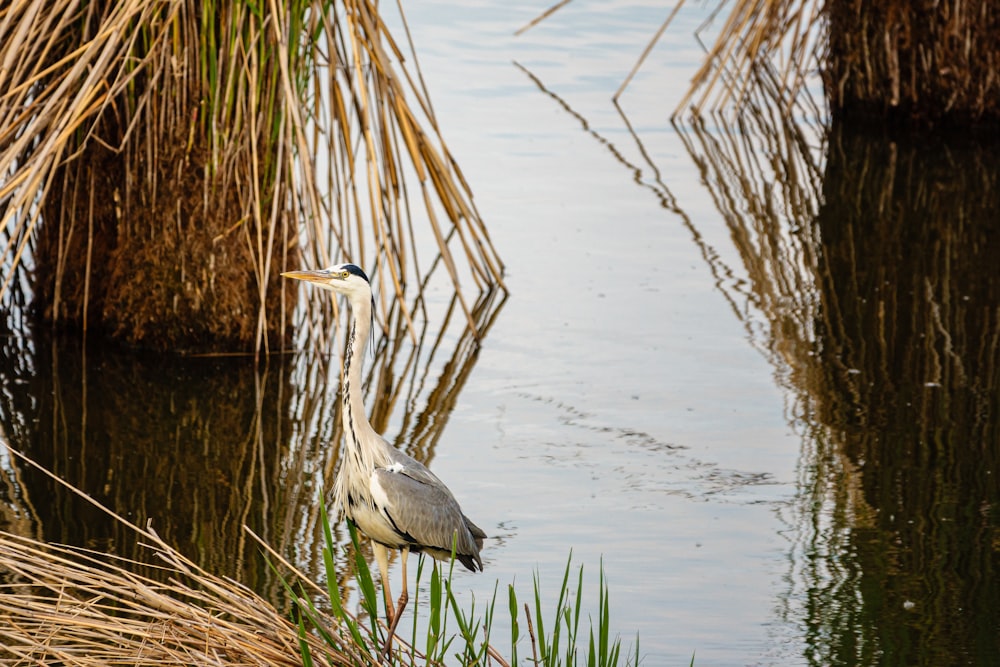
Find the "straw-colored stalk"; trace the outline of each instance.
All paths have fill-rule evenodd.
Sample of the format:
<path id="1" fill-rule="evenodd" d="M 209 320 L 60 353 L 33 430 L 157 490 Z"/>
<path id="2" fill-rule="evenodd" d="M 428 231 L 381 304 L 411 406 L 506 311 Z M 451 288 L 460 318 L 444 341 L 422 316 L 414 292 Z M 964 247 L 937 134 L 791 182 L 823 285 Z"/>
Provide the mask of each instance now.
<path id="1" fill-rule="evenodd" d="M 105 554 L 51 544 L 0 531 L 0 612 L 5 620 L 0 626 L 0 664 L 125 665 L 300 665 L 300 641 L 310 644 L 318 664 L 366 664 L 346 637 L 338 650 L 309 634 L 300 635 L 298 628 L 265 601 L 240 583 L 205 572 L 161 540 L 151 529 L 139 531 L 149 550 L 160 558 L 170 580 L 167 584 L 135 573 L 145 565 Z"/>
<path id="2" fill-rule="evenodd" d="M 825 44 L 822 37 L 824 0 L 736 0 L 732 3 L 719 2 L 716 9 L 697 31 L 698 39 L 711 28 L 718 30 L 712 45 L 707 47 L 704 62 L 692 77 L 691 85 L 674 112 L 675 118 L 687 110 L 696 113 L 718 111 L 730 105 L 737 108 L 750 101 L 753 86 L 761 82 L 761 69 L 766 78 L 777 83 L 779 99 L 789 109 L 806 89 L 811 73 L 820 65 Z M 618 101 L 661 37 L 684 6 L 684 0 L 678 0 L 673 6 L 665 9 L 666 18 L 654 33 L 612 97 Z M 519 34 L 532 27 L 565 5 L 570 0 L 561 0 L 519 30 Z M 727 5 L 731 8 L 719 27 L 715 26 L 719 12 Z"/>
<path id="3" fill-rule="evenodd" d="M 673 114 L 715 112 L 728 108 L 738 111 L 751 99 L 751 89 L 760 82 L 762 69 L 779 82 L 777 99 L 788 109 L 807 88 L 815 72 L 821 73 L 828 105 L 835 115 L 905 122 L 914 126 L 996 124 L 1000 117 L 1000 10 L 994 0 L 949 0 L 916 4 L 907 0 L 736 0 L 731 3 L 722 2 L 696 33 L 716 32 L 702 64 L 691 79 L 691 86 Z M 613 96 L 617 101 L 685 2 L 677 0 Z M 524 32 L 569 2 L 562 0 L 517 32 Z M 720 18 L 722 7 L 728 7 L 728 14 Z"/>
<path id="4" fill-rule="evenodd" d="M 924 125 L 969 125 L 1000 122 L 1000 8 L 994 0 L 942 0 L 931 3 L 915 3 L 908 0 L 852 0 L 844 2 L 829 2 L 825 13 L 829 24 L 829 46 L 824 67 L 825 86 L 832 109 L 849 117 L 861 116 L 899 119 Z"/>
<path id="5" fill-rule="evenodd" d="M 895 142 L 836 123 L 818 137 L 780 114 L 780 106 L 755 97 L 734 128 L 721 121 L 709 132 L 697 121 L 679 130 L 727 227 L 741 266 L 726 265 L 719 259 L 731 254 L 706 246 L 703 253 L 748 336 L 774 367 L 777 380 L 787 390 L 789 423 L 804 435 L 796 543 L 792 549 L 789 604 L 806 618 L 816 662 L 826 664 L 850 654 L 862 665 L 881 655 L 945 662 L 955 655 L 977 655 L 995 639 L 995 630 L 981 619 L 990 615 L 997 586 L 987 585 L 997 534 L 988 512 L 998 451 L 996 422 L 1000 359 L 998 295 L 1000 284 L 992 267 L 1000 163 L 990 148 L 932 139 Z M 922 632 L 926 627 L 955 629 L 945 634 Z M 919 600 L 916 625 L 911 600 Z M 926 581 L 941 582 L 928 591 Z"/>
<path id="6" fill-rule="evenodd" d="M 273 0 L 261 4 L 199 3 L 183 0 L 137 0 L 105 4 L 16 0 L 0 13 L 0 234 L 5 252 L 0 295 L 29 290 L 50 321 L 104 330 L 131 343 L 170 349 L 259 350 L 286 339 L 286 315 L 292 302 L 277 274 L 284 269 L 348 258 L 363 264 L 390 295 L 419 275 L 417 225 L 422 218 L 472 321 L 461 282 L 470 279 L 481 289 L 500 283 L 503 270 L 461 175 L 441 139 L 425 92 L 415 82 L 374 3 Z M 420 187 L 423 214 L 411 211 L 408 183 Z M 17 267 L 27 260 L 32 282 Z"/>
<path id="7" fill-rule="evenodd" d="M 80 356 L 79 341 L 72 337 L 47 337 L 45 327 L 30 328 L 24 336 L 5 337 L 0 352 L 1 384 L 22 389 L 0 395 L 0 414 L 11 444 L 59 476 L 111 507 L 126 508 L 140 521 L 152 518 L 159 534 L 207 570 L 229 574 L 274 602 L 276 580 L 242 527 L 246 523 L 278 551 L 312 573 L 322 538 L 318 518 L 325 490 L 332 489 L 339 460 L 341 429 L 339 389 L 340 356 L 336 353 L 285 355 L 259 366 L 228 359 L 178 359 L 170 355 L 136 355 L 101 348 Z M 477 360 L 478 345 L 454 294 L 448 304 L 425 300 L 448 286 L 449 278 L 440 263 L 427 268 L 430 286 L 408 283 L 406 306 L 395 299 L 373 344 L 364 384 L 373 422 L 388 438 L 431 466 L 452 410 Z M 49 481 L 14 462 L 0 470 L 0 522 L 7 531 L 36 536 L 58 534 L 76 544 L 111 544 L 119 556 L 143 558 L 129 527 L 102 514 L 83 510 Z M 480 336 L 486 335 L 501 306 L 503 291 L 486 292 L 470 308 Z M 307 336 L 322 341 L 327 351 L 342 348 L 346 333 L 341 326 L 333 337 L 303 327 L 295 343 L 302 347 Z M 413 314 L 412 325 L 402 316 L 407 308 Z"/>

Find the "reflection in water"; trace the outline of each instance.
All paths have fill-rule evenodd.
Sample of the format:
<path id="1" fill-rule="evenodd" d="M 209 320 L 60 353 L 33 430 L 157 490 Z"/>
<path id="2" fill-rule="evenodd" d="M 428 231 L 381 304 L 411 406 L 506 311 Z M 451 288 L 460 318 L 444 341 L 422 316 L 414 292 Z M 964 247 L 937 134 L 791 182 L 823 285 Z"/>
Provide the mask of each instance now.
<path id="1" fill-rule="evenodd" d="M 813 633 L 834 641 L 816 646 L 820 658 L 890 655 L 897 664 L 993 660 L 1000 641 L 1000 584 L 996 576 L 1000 560 L 1000 468 L 1000 349 L 1000 284 L 996 214 L 1000 207 L 1000 160 L 995 147 L 927 140 L 892 142 L 837 130 L 832 131 L 824 184 L 824 204 L 814 225 L 823 241 L 816 281 L 821 301 L 816 368 L 811 389 L 816 421 L 826 426 L 830 443 L 816 446 L 819 456 L 834 445 L 856 478 L 857 498 L 832 503 L 835 545 L 856 557 L 838 580 L 831 580 L 814 602 Z M 831 623 L 848 626 L 830 637 Z M 833 606 L 840 607 L 839 618 L 827 616 Z"/>
<path id="2" fill-rule="evenodd" d="M 813 665 L 988 663 L 1000 648 L 1000 504 L 1000 274 L 995 266 L 1000 250 L 996 211 L 1000 210 L 1000 151 L 968 142 L 874 136 L 839 126 L 828 131 L 796 122 L 768 97 L 766 80 L 748 88 L 756 94 L 732 123 L 716 115 L 676 127 L 723 219 L 742 268 L 726 263 L 675 198 L 623 113 L 623 121 L 647 165 L 635 165 L 560 99 L 560 103 L 689 229 L 720 289 L 745 327 L 748 340 L 770 361 L 789 396 L 789 421 L 803 436 L 800 489 L 792 519 L 789 588 L 782 596 L 781 615 L 804 639 L 805 659 Z M 795 114 L 811 118 L 822 116 L 804 95 Z"/>
<path id="3" fill-rule="evenodd" d="M 787 620 L 803 627 L 810 664 L 938 664 L 981 660 L 996 653 L 1000 620 L 997 609 L 998 524 L 998 346 L 1000 287 L 994 260 L 1000 248 L 995 230 L 1000 165 L 995 148 L 875 137 L 835 127 L 826 138 L 825 171 L 795 124 L 783 120 L 761 124 L 774 130 L 707 133 L 696 121 L 686 139 L 691 156 L 706 168 L 706 180 L 750 279 L 747 287 L 741 311 L 753 339 L 777 368 L 782 381 L 794 394 L 793 422 L 804 432 L 801 493 L 793 555 L 793 586 L 785 601 Z"/>
<path id="4" fill-rule="evenodd" d="M 0 339 L 0 374 L 5 391 L 0 396 L 0 417 L 4 434 L 15 448 L 139 526 L 149 520 L 164 540 L 210 571 L 232 576 L 278 602 L 282 591 L 243 528 L 244 523 L 308 574 L 321 574 L 319 504 L 334 478 L 339 447 L 339 353 L 273 356 L 265 367 L 255 367 L 250 358 L 189 358 L 155 355 L 51 336 L 10 312 Z M 427 463 L 477 357 L 478 343 L 454 294 L 443 303 L 425 303 L 423 283 L 406 310 L 392 302 L 365 381 L 374 423 L 391 441 L 401 437 L 411 455 Z M 41 473 L 6 453 L 0 455 L 0 529 L 45 540 L 84 546 L 141 560 L 146 556 L 129 529 Z M 503 292 L 483 292 L 471 309 L 480 337 L 487 332 L 503 303 Z"/>

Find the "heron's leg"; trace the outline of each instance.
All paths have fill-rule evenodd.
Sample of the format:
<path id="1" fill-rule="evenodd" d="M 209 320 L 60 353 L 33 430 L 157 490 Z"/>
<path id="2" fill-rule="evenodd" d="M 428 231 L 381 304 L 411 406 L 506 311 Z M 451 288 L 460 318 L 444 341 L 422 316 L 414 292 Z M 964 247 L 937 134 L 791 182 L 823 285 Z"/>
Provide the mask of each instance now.
<path id="1" fill-rule="evenodd" d="M 400 553 L 402 580 L 402 591 L 397 603 L 396 614 L 395 620 L 397 625 L 402 613 L 408 601 L 407 572 L 407 565 L 409 550 L 409 546 L 402 548 Z"/>
<path id="2" fill-rule="evenodd" d="M 390 623 L 389 630 L 383 650 L 383 659 L 388 657 L 391 647 L 392 639 L 402 615 L 402 613 L 408 601 L 407 576 L 406 570 L 407 566 L 409 547 L 407 546 L 402 548 L 400 553 L 402 581 L 402 590 L 395 613 L 394 617 Z"/>
<path id="3" fill-rule="evenodd" d="M 393 603 L 390 591 L 388 571 L 388 552 L 386 547 L 379 543 L 372 541 L 373 550 L 379 569 L 385 603 L 386 615 L 389 625 L 392 626 L 394 620 L 393 607 Z"/>

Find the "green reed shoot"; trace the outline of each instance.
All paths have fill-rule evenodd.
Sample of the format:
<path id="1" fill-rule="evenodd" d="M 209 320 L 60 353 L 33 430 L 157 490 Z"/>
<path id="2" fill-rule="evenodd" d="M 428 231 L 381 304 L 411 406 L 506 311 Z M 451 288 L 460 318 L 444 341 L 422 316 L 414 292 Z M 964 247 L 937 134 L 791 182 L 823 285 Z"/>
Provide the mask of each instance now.
<path id="1" fill-rule="evenodd" d="M 524 663 L 547 667 L 565 666 L 614 667 L 621 664 L 638 666 L 640 659 L 638 634 L 632 652 L 623 654 L 620 637 L 612 634 L 610 619 L 610 597 L 602 560 L 599 572 L 597 618 L 590 617 L 589 634 L 582 638 L 580 631 L 583 608 L 583 566 L 571 580 L 572 554 L 568 557 L 554 610 L 543 614 L 542 584 L 537 570 L 533 575 L 534 613 L 527 603 L 521 607 L 514 584 L 507 586 L 507 608 L 510 624 L 509 656 L 503 657 L 491 644 L 499 581 L 488 604 L 479 606 L 474 598 L 466 609 L 460 604 L 453 588 L 454 555 L 448 564 L 432 562 L 426 588 L 424 582 L 426 558 L 420 553 L 412 601 L 405 613 L 413 613 L 413 627 L 408 644 L 399 636 L 389 659 L 389 665 L 444 664 L 482 665 L 519 665 L 526 634 L 530 642 L 532 655 Z M 316 633 L 331 648 L 331 654 L 343 652 L 345 639 L 353 643 L 354 652 L 376 664 L 385 635 L 380 636 L 379 599 L 373 574 L 362 554 L 356 528 L 347 522 L 353 550 L 354 575 L 362 610 L 369 617 L 370 625 L 366 627 L 344 608 L 340 596 L 334 555 L 337 549 L 325 510 L 322 515 L 325 544 L 323 552 L 331 618 L 326 618 L 311 601 L 295 594 L 289 584 L 282 581 L 295 602 L 301 638 L 308 632 Z M 303 663 L 310 666 L 315 662 L 304 639 L 299 640 Z M 427 617 L 423 637 L 417 637 L 422 603 L 427 603 Z M 332 632 L 331 625 L 341 625 L 342 631 Z"/>

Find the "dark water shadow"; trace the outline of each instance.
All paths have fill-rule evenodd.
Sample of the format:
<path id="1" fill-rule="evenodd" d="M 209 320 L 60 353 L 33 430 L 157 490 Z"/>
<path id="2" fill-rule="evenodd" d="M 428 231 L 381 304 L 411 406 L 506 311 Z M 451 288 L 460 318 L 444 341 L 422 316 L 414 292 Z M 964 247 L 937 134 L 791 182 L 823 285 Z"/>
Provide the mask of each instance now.
<path id="1" fill-rule="evenodd" d="M 814 573 L 809 628 L 816 661 L 828 664 L 887 664 L 988 664 L 1000 648 L 1000 441 L 1000 229 L 1000 153 L 995 145 L 922 137 L 886 138 L 835 127 L 830 135 L 821 208 L 814 224 L 822 244 L 815 279 L 820 301 L 815 329 L 818 345 L 808 387 L 816 423 L 824 426 L 825 443 L 817 439 L 816 455 L 843 457 L 838 475 L 850 479 L 851 493 L 827 499 L 833 530 L 808 534 L 806 553 L 850 553 L 832 579 Z"/>
<path id="2" fill-rule="evenodd" d="M 799 504 L 792 520 L 791 585 L 783 600 L 783 617 L 802 628 L 809 663 L 818 665 L 978 663 L 996 654 L 1000 632 L 997 579 L 1000 434 L 997 430 L 1000 326 L 1000 279 L 995 260 L 1000 254 L 996 211 L 1000 209 L 1000 164 L 996 147 L 959 139 L 882 136 L 838 126 L 813 141 L 788 118 L 763 122 L 754 115 L 734 128 L 708 132 L 697 118 L 683 137 L 728 227 L 748 279 L 742 287 L 719 284 L 741 308 L 752 341 L 774 365 L 779 382 L 791 392 L 790 422 L 803 436 Z"/>
<path id="3" fill-rule="evenodd" d="M 307 574 L 322 578 L 320 507 L 336 475 L 341 434 L 338 395 L 343 326 L 331 330 L 329 351 L 276 355 L 260 366 L 248 357 L 186 357 L 153 354 L 33 329 L 29 319 L 8 317 L 0 334 L 0 427 L 12 447 L 136 525 L 150 524 L 164 540 L 210 572 L 233 577 L 280 604 L 284 592 L 243 526 L 247 526 Z M 480 333 L 477 340 L 455 295 L 436 304 L 424 304 L 423 283 L 410 288 L 413 297 L 406 310 L 393 301 L 384 316 L 366 371 L 366 394 L 374 425 L 420 460 L 429 464 L 457 399 L 476 362 L 481 338 L 495 320 L 506 296 L 502 291 L 483 292 L 471 308 Z M 0 455 L 0 529 L 48 541 L 86 547 L 146 562 L 149 556 L 131 529 L 5 450 Z M 339 525 L 334 526 L 339 541 L 348 542 Z M 152 564 L 146 575 L 162 576 Z"/>

